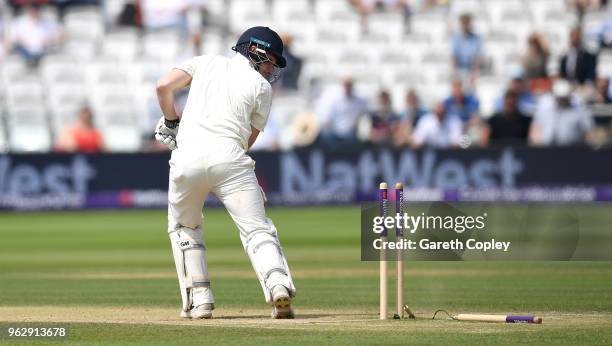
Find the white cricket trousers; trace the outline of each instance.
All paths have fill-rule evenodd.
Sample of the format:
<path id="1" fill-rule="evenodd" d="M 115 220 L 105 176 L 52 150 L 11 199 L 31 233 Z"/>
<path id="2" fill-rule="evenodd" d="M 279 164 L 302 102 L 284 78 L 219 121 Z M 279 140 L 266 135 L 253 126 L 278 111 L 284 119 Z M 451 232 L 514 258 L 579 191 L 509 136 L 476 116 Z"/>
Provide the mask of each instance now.
<path id="1" fill-rule="evenodd" d="M 201 260 L 197 275 L 207 281 L 207 288 L 196 292 L 192 298 L 193 306 L 214 302 L 208 272 L 206 253 L 202 231 L 204 222 L 202 211 L 205 200 L 211 191 L 223 203 L 239 230 L 242 244 L 261 283 L 265 298 L 268 303 L 272 302 L 271 291 L 273 287 L 280 284 L 286 287 L 292 296 L 296 293 L 283 250 L 278 239 L 277 231 L 272 221 L 266 217 L 264 205 L 265 195 L 259 185 L 254 171 L 255 163 L 238 143 L 228 140 L 212 144 L 207 144 L 206 148 L 185 145 L 173 151 L 170 163 L 169 184 L 168 233 L 183 229 L 202 242 Z M 178 262 L 177 267 L 181 289 L 184 287 Z"/>

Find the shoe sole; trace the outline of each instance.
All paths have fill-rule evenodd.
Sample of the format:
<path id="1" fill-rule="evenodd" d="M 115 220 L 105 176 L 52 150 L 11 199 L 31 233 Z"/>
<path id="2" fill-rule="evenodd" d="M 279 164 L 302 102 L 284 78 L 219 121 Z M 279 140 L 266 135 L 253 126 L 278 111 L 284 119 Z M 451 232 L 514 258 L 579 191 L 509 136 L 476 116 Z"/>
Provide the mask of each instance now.
<path id="1" fill-rule="evenodd" d="M 212 310 L 211 312 L 200 315 L 198 314 L 192 314 L 192 312 L 191 311 L 185 312 L 186 311 L 181 311 L 180 316 L 181 318 L 190 319 L 211 319 L 212 317 Z"/>
<path id="2" fill-rule="evenodd" d="M 294 315 L 293 311 L 291 307 L 291 298 L 288 296 L 282 296 L 274 299 L 274 307 L 272 315 L 272 318 L 277 319 L 293 319 Z"/>

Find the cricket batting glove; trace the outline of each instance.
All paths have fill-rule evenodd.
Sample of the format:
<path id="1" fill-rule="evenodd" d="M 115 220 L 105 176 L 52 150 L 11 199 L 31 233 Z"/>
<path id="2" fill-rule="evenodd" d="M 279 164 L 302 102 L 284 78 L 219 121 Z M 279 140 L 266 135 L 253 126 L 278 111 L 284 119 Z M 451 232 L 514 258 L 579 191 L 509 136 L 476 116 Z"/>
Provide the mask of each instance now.
<path id="1" fill-rule="evenodd" d="M 175 150 L 177 147 L 176 137 L 178 132 L 179 126 L 179 120 L 167 120 L 163 115 L 158 122 L 156 126 L 155 135 L 156 140 L 164 145 L 171 150 Z"/>

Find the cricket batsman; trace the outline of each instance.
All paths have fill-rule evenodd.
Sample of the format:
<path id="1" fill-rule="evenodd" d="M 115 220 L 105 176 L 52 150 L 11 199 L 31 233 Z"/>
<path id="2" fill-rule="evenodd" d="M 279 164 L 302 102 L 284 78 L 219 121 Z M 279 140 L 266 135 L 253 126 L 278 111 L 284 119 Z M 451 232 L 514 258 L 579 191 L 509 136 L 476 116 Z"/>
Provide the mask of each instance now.
<path id="1" fill-rule="evenodd" d="M 231 58 L 209 55 L 198 56 L 173 69 L 157 81 L 158 99 L 163 115 L 156 127 L 155 138 L 172 150 L 170 162 L 168 201 L 168 231 L 178 276 L 182 303 L 181 318 L 211 318 L 215 303 L 208 271 L 205 244 L 202 231 L 204 225 L 202 211 L 205 199 L 211 191 L 225 206 L 240 232 L 240 238 L 263 289 L 266 302 L 272 305 L 272 318 L 294 318 L 291 301 L 296 292 L 285 256 L 272 220 L 266 217 L 264 206 L 265 195 L 256 178 L 254 161 L 247 153 L 266 124 L 270 110 L 272 97 L 272 84 L 280 75 L 280 69 L 286 66 L 281 39 L 277 33 L 266 27 L 254 27 L 245 31 L 232 49 L 237 53 Z M 174 108 L 174 91 L 190 85 L 187 103 L 180 119 Z"/>

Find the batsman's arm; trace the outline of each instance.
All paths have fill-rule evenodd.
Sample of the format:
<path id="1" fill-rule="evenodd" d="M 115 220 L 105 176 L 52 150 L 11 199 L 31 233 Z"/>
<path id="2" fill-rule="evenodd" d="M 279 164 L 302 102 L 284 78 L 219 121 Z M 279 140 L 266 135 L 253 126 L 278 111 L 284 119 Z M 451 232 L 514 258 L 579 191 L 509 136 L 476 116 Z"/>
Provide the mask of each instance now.
<path id="1" fill-rule="evenodd" d="M 158 101 L 164 117 L 169 120 L 175 120 L 179 118 L 174 107 L 174 92 L 179 89 L 186 87 L 191 83 L 192 77 L 185 71 L 178 69 L 173 69 L 158 80 L 156 86 Z"/>
<path id="2" fill-rule="evenodd" d="M 251 127 L 251 131 L 252 129 L 251 135 L 248 141 L 248 148 L 250 149 L 251 147 L 255 142 L 260 132 L 261 131 L 252 126 Z"/>

